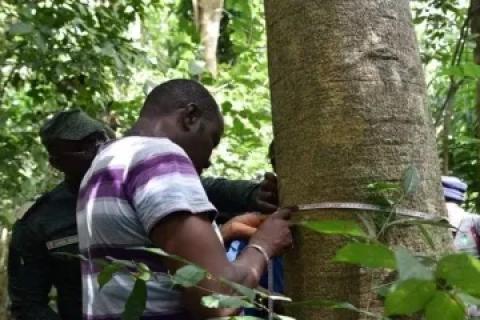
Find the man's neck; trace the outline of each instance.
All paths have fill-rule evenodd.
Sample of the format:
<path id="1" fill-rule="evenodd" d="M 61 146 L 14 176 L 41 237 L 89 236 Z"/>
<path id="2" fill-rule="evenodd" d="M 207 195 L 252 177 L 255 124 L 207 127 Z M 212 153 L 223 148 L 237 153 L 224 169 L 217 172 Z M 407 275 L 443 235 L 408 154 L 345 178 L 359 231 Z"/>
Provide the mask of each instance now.
<path id="1" fill-rule="evenodd" d="M 150 119 L 140 118 L 124 136 L 134 136 L 153 137 L 157 137 L 159 138 L 168 136 L 166 132 L 163 129 L 158 119 Z"/>

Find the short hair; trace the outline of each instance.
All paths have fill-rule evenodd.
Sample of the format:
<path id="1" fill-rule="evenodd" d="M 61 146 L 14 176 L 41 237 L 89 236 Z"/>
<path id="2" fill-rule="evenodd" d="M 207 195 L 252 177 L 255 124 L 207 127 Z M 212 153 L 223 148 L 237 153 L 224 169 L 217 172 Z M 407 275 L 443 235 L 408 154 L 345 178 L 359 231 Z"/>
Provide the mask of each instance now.
<path id="1" fill-rule="evenodd" d="M 174 79 L 163 83 L 155 87 L 147 96 L 141 111 L 140 112 L 140 117 L 155 117 L 169 114 L 179 108 L 187 106 L 189 104 L 195 104 L 204 112 L 206 117 L 211 118 L 219 115 L 219 108 L 214 98 L 203 85 L 193 80 L 187 79 Z"/>

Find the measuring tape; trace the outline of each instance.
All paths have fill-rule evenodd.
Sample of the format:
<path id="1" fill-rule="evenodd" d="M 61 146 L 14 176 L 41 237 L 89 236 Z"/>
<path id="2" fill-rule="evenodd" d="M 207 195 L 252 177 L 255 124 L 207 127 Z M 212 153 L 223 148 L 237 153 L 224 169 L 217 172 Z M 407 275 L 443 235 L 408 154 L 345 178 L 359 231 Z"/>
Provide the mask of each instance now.
<path id="1" fill-rule="evenodd" d="M 298 205 L 298 211 L 328 210 L 329 209 L 343 209 L 354 210 L 371 211 L 388 213 L 392 212 L 401 215 L 410 217 L 415 218 L 430 220 L 438 219 L 439 216 L 429 213 L 413 210 L 402 208 L 393 208 L 383 207 L 378 205 L 362 203 L 354 202 L 320 202 L 322 203 L 317 203 Z"/>
<path id="2" fill-rule="evenodd" d="M 316 203 L 297 205 L 298 211 L 306 211 L 323 210 L 336 209 L 357 210 L 379 212 L 388 213 L 392 213 L 413 218 L 428 220 L 437 220 L 442 217 L 429 213 L 402 208 L 393 208 L 383 207 L 378 205 L 355 202 L 319 202 L 321 203 Z M 268 289 L 270 293 L 273 293 L 273 262 L 270 260 L 267 267 L 268 271 Z M 273 299 L 269 298 L 268 303 L 268 319 L 273 320 Z"/>

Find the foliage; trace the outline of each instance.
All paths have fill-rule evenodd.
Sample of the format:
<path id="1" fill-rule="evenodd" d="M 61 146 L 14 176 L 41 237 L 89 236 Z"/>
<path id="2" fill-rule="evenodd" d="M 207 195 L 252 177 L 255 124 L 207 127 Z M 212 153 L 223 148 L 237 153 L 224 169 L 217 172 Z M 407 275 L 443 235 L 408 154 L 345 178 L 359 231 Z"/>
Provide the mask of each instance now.
<path id="1" fill-rule="evenodd" d="M 271 292 L 255 289 L 251 289 L 225 279 L 216 277 L 200 267 L 180 257 L 168 254 L 160 249 L 145 249 L 160 255 L 186 264 L 169 277 L 172 285 L 184 288 L 194 287 L 202 288 L 201 283 L 204 279 L 221 282 L 231 289 L 231 294 L 212 292 L 202 298 L 201 303 L 208 308 L 252 308 L 269 309 L 259 302 L 258 296 L 265 299 L 279 299 L 290 303 L 290 307 L 307 309 L 316 308 L 344 309 L 360 313 L 370 318 L 382 320 L 390 320 L 400 316 L 420 316 L 426 320 L 466 320 L 467 305 L 480 305 L 480 262 L 477 258 L 461 253 L 447 253 L 445 249 L 440 253 L 433 251 L 433 254 L 415 253 L 401 246 L 390 247 L 382 243 L 382 237 L 393 225 L 404 224 L 418 225 L 416 219 L 404 219 L 390 215 L 403 200 L 414 195 L 420 181 L 416 169 L 411 166 L 406 169 L 401 182 L 396 187 L 395 198 L 388 199 L 388 203 L 394 203 L 384 214 L 385 218 L 380 226 L 370 225 L 368 220 L 362 220 L 364 227 L 352 220 L 313 220 L 307 219 L 296 224 L 315 232 L 330 236 L 343 236 L 349 241 L 337 251 L 333 260 L 339 263 L 346 263 L 369 269 L 378 269 L 390 275 L 380 282 L 372 285 L 377 288 L 378 299 L 384 302 L 384 312 L 379 314 L 358 308 L 348 302 L 331 301 L 320 299 L 292 302 L 288 297 L 276 296 Z M 144 265 L 133 263 L 138 271 L 130 272 L 136 281 L 127 303 L 124 315 L 125 319 L 138 319 L 126 316 L 131 314 L 142 315 L 138 306 L 145 306 L 146 296 L 137 286 L 143 286 L 146 281 L 155 281 L 154 273 L 147 277 L 138 276 L 150 271 Z M 121 266 L 128 266 L 132 269 L 132 261 L 112 260 L 111 264 L 105 264 L 98 278 L 99 285 L 103 286 L 106 279 L 110 279 L 115 272 L 129 272 Z M 378 182 L 368 186 L 376 186 L 376 192 L 382 193 L 387 189 L 391 191 L 393 184 Z M 437 221 L 424 220 L 420 223 L 445 228 Z M 293 319 L 275 313 L 270 309 L 273 319 Z M 362 230 L 376 228 L 385 232 L 370 233 Z M 253 318 L 239 316 L 234 319 L 247 320 Z"/>
<path id="2" fill-rule="evenodd" d="M 456 175 L 466 181 L 469 187 L 468 198 L 466 204 L 467 209 L 480 212 L 480 182 L 478 178 L 478 168 L 479 160 L 478 149 L 480 140 L 477 132 L 479 124 L 478 116 L 479 112 L 475 109 L 476 89 L 477 83 L 480 78 L 480 67 L 473 62 L 473 52 L 478 36 L 471 33 L 470 28 L 472 14 L 479 15 L 478 11 L 469 10 L 470 1 L 438 0 L 417 0 L 412 3 L 414 18 L 418 32 L 422 57 L 427 75 L 428 103 L 434 117 L 440 154 L 443 164 L 443 175 Z"/>
<path id="3" fill-rule="evenodd" d="M 270 114 L 265 46 L 266 40 L 262 3 L 226 1 L 219 52 L 219 74 L 215 80 L 205 72 L 200 56 L 199 40 L 192 23 L 191 1 L 126 0 L 116 1 L 15 1 L 3 1 L 0 10 L 0 123 L 4 129 L 0 134 L 0 210 L 12 220 L 19 207 L 59 181 L 60 175 L 49 168 L 45 152 L 39 141 L 38 132 L 43 121 L 54 112 L 72 107 L 79 107 L 112 126 L 120 136 L 136 117 L 146 93 L 156 84 L 175 77 L 192 78 L 202 81 L 214 93 L 225 115 L 226 135 L 215 154 L 215 159 L 210 174 L 241 178 L 252 178 L 268 168 L 266 150 L 271 137 Z"/>
<path id="4" fill-rule="evenodd" d="M 427 256 L 423 253 L 413 253 L 403 247 L 388 247 L 381 243 L 382 235 L 379 231 L 375 236 L 364 236 L 352 238 L 352 230 L 362 229 L 353 221 L 341 221 L 347 228 L 338 228 L 336 220 L 329 222 L 321 221 L 323 228 L 316 227 L 319 221 L 306 221 L 300 223 L 313 231 L 328 235 L 342 235 L 352 240 L 339 249 L 334 257 L 335 261 L 357 265 L 366 268 L 379 268 L 386 272 L 390 270 L 395 270 L 393 282 L 383 283 L 378 284 L 378 294 L 384 302 L 384 314 L 369 315 L 378 319 L 387 319 L 398 316 L 422 315 L 426 320 L 444 319 L 453 320 L 465 320 L 467 305 L 480 305 L 480 262 L 477 258 L 461 253 L 450 253 L 442 252 Z M 402 183 L 403 189 L 396 193 L 399 199 L 388 199 L 388 203 L 399 204 L 399 200 L 412 195 L 415 191 L 418 178 L 414 168 L 410 167 L 405 172 Z M 376 227 L 386 232 L 402 218 L 396 217 L 392 220 L 391 215 Z M 387 185 L 391 189 L 393 185 L 377 182 L 378 192 L 384 192 Z M 438 221 L 426 221 L 421 224 L 429 224 L 439 227 L 447 227 L 438 224 Z M 407 219 L 415 226 L 415 220 Z M 367 230 L 373 226 L 365 226 Z M 364 224 L 368 220 L 361 220 Z M 391 212 L 395 209 L 392 205 Z M 386 278 L 392 280 L 391 276 Z"/>
<path id="5" fill-rule="evenodd" d="M 79 1 L 3 1 L 0 10 L 0 31 L 2 35 L 0 49 L 0 122 L 3 129 L 0 135 L 1 154 L 0 169 L 1 210 L 11 209 L 48 187 L 57 179 L 50 172 L 43 149 L 39 146 L 38 131 L 40 125 L 52 112 L 72 107 L 80 107 L 98 117 L 108 116 L 110 107 L 114 99 L 114 91 L 117 86 L 127 81 L 131 71 L 130 65 L 141 56 L 140 52 L 126 35 L 129 25 L 145 14 L 145 8 L 153 3 L 151 1 L 125 0 L 111 4 L 107 2 Z"/>

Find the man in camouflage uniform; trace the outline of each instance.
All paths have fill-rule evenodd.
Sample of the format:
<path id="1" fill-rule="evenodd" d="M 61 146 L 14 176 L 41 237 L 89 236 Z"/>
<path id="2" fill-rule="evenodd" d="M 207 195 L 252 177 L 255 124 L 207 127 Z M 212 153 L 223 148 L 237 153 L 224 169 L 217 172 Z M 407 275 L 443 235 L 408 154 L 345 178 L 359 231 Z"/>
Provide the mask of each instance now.
<path id="1" fill-rule="evenodd" d="M 100 145 L 112 137 L 111 130 L 79 110 L 72 110 L 58 113 L 44 125 L 40 133 L 42 142 L 47 149 L 52 166 L 64 173 L 64 181 L 38 199 L 22 218 L 16 222 L 13 228 L 8 267 L 9 287 L 12 313 L 17 320 L 74 320 L 82 318 L 82 313 L 80 263 L 77 258 L 71 257 L 78 254 L 78 243 L 76 223 L 76 198 L 81 181 Z M 224 222 L 237 213 L 255 210 L 263 212 L 272 212 L 276 207 L 277 198 L 276 191 L 276 181 L 273 175 L 266 175 L 265 180 L 258 184 L 248 181 L 230 181 L 225 179 L 203 178 L 202 182 L 212 203 L 222 212 L 228 212 L 223 218 Z M 49 294 L 53 286 L 57 290 L 56 312 L 49 305 Z"/>

